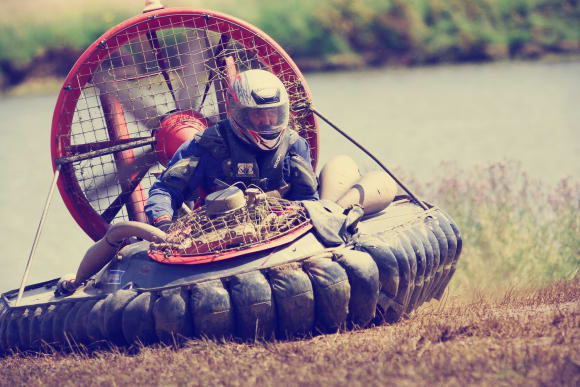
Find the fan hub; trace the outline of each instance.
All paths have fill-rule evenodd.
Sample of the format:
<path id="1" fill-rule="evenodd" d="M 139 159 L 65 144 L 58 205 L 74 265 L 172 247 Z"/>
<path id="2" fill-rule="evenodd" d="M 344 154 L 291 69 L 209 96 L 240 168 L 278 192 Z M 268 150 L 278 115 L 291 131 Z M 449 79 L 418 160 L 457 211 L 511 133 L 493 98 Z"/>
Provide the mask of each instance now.
<path id="1" fill-rule="evenodd" d="M 180 146 L 187 141 L 191 140 L 198 133 L 203 131 L 209 126 L 207 121 L 201 114 L 194 111 L 187 111 L 183 112 L 176 112 L 163 119 L 158 130 L 154 134 L 157 140 L 155 147 L 158 157 L 160 163 L 167 166 L 172 157 Z"/>

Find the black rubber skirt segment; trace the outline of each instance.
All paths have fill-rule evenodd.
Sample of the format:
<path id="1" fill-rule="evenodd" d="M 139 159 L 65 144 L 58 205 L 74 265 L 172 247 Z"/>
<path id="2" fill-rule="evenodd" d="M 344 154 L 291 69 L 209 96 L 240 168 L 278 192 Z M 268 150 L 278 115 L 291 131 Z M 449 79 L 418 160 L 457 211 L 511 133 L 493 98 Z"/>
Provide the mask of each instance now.
<path id="1" fill-rule="evenodd" d="M 193 332 L 195 336 L 199 337 L 203 336 L 212 338 L 227 337 L 231 337 L 235 335 L 235 323 L 234 312 L 228 291 L 225 287 L 222 280 L 221 279 L 194 284 L 191 289 L 191 301 Z"/>
<path id="2" fill-rule="evenodd" d="M 236 325 L 236 335 L 243 339 L 269 338 L 274 335 L 276 328 L 276 311 L 270 285 L 265 276 L 259 270 L 230 277 L 229 283 L 231 299 L 234 310 Z"/>
<path id="3" fill-rule="evenodd" d="M 122 332 L 125 340 L 129 343 L 135 343 L 139 342 L 143 344 L 151 344 L 158 341 L 155 326 L 155 322 L 153 310 L 155 304 L 156 296 L 150 292 L 144 292 L 131 299 L 123 311 L 121 323 L 122 327 Z"/>
<path id="4" fill-rule="evenodd" d="M 0 353 L 9 353 L 13 350 L 37 350 L 48 347 L 66 349 L 103 342 L 125 345 L 163 342 L 172 344 L 191 337 L 232 338 L 247 340 L 302 337 L 319 333 L 335 332 L 340 329 L 362 328 L 384 322 L 395 322 L 411 313 L 423 303 L 441 297 L 454 272 L 462 246 L 459 230 L 448 215 L 440 211 L 432 211 L 429 216 L 419 217 L 414 222 L 372 234 L 357 234 L 349 248 L 343 246 L 316 255 L 266 268 L 164 288 L 119 290 L 100 298 L 68 299 L 64 302 L 26 307 L 9 307 L 0 304 Z"/>
<path id="5" fill-rule="evenodd" d="M 305 261 L 303 266 L 311 281 L 314 292 L 315 306 L 315 329 L 320 332 L 336 332 L 346 321 L 351 293 L 351 289 L 346 272 L 338 263 L 327 257 L 315 257 Z"/>
<path id="6" fill-rule="evenodd" d="M 175 288 L 162 291 L 153 306 L 153 311 L 155 330 L 159 340 L 168 344 L 174 343 L 192 335 L 192 331 L 190 309 L 190 299 L 187 288 Z"/>
<path id="7" fill-rule="evenodd" d="M 303 271 L 301 263 L 289 263 L 268 270 L 268 277 L 271 285 L 273 298 L 276 306 L 277 316 L 277 331 L 278 337 L 283 338 L 299 337 L 304 336 L 313 331 L 315 319 L 315 311 L 314 292 L 312 284 L 307 274 Z"/>
<path id="8" fill-rule="evenodd" d="M 348 313 L 347 324 L 351 327 L 366 327 L 375 317 L 380 288 L 379 275 L 379 268 L 375 262 L 368 253 L 355 250 L 343 249 L 336 252 L 334 257 L 337 263 L 339 263 L 345 271 L 350 285 L 350 298 L 348 306 Z M 392 287 L 396 290 L 396 284 Z"/>

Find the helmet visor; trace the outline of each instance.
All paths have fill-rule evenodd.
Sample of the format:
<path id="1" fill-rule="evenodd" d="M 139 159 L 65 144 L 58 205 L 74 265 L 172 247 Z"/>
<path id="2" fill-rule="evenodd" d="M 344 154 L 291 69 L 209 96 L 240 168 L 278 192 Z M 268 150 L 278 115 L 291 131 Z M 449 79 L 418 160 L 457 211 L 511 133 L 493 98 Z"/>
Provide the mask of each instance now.
<path id="1" fill-rule="evenodd" d="M 237 109 L 232 109 L 233 118 L 243 127 L 253 131 L 264 137 L 275 136 L 278 134 L 287 126 L 289 117 L 288 103 L 283 103 L 277 106 L 263 107 L 240 107 Z"/>
<path id="2" fill-rule="evenodd" d="M 260 108 L 250 108 L 246 109 L 247 118 L 251 124 L 250 128 L 261 134 L 269 134 L 273 132 L 278 132 L 285 127 L 288 119 L 287 114 L 288 109 L 286 104 L 274 107 Z"/>

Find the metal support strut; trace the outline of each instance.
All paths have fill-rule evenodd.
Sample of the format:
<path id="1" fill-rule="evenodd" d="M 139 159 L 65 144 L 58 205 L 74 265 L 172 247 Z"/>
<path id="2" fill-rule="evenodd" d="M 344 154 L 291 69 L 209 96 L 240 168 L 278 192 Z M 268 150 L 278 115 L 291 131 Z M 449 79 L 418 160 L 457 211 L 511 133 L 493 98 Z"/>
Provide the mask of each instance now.
<path id="1" fill-rule="evenodd" d="M 39 239 L 47 214 L 51 201 L 57 181 L 59 177 L 61 168 L 61 164 L 57 164 L 54 176 L 49 192 L 35 236 L 24 274 L 22 279 L 17 298 L 15 305 L 18 306 L 22 297 L 23 293 L 29 274 L 33 258 Z"/>

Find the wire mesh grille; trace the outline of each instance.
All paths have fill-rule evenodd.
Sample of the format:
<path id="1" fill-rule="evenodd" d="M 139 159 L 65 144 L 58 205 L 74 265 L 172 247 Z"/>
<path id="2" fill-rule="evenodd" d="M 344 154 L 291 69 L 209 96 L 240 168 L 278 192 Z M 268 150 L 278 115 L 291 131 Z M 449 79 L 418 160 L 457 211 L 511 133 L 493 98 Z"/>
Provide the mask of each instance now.
<path id="1" fill-rule="evenodd" d="M 294 107 L 309 101 L 301 80 L 271 43 L 243 26 L 221 18 L 194 14 L 180 15 L 172 14 L 144 20 L 116 33 L 100 43 L 92 55 L 88 56 L 66 87 L 70 96 L 60 115 L 58 138 L 60 157 L 80 155 L 94 151 L 110 149 L 117 144 L 133 140 L 150 138 L 165 117 L 177 111 L 197 111 L 211 124 L 226 118 L 225 90 L 228 85 L 224 58 L 232 56 L 238 71 L 260 68 L 271 70 L 280 78 L 288 90 L 291 103 L 290 126 L 307 139 L 317 136 L 316 127 L 308 112 Z M 162 169 L 152 145 L 148 144 L 100 155 L 71 163 L 68 174 L 67 191 L 72 203 L 85 202 L 108 223 L 120 220 L 144 220 L 143 207 L 149 189 Z"/>
<path id="2" fill-rule="evenodd" d="M 151 245 L 150 251 L 154 253 L 161 253 L 168 257 L 177 255 L 186 256 L 223 253 L 236 249 L 246 249 L 273 240 L 310 224 L 310 220 L 303 205 L 299 203 L 276 198 L 266 197 L 251 205 L 247 205 L 223 215 L 215 216 L 210 215 L 203 206 L 182 217 L 171 225 L 166 242 Z"/>

